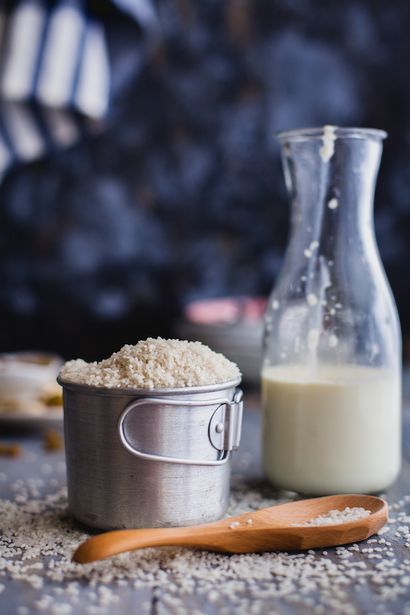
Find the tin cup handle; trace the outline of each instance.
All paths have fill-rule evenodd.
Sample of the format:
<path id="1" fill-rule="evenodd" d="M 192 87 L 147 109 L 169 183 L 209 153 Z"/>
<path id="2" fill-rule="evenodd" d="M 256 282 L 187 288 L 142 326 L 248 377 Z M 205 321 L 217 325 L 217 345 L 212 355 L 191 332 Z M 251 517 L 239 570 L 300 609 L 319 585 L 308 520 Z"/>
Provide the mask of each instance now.
<path id="1" fill-rule="evenodd" d="M 232 401 L 226 398 L 207 401 L 191 400 L 184 401 L 164 398 L 144 398 L 136 400 L 127 405 L 118 419 L 118 432 L 122 445 L 132 454 L 140 459 L 178 464 L 212 466 L 223 465 L 228 461 L 231 450 L 238 448 L 240 440 L 243 406 L 241 389 L 237 389 Z M 201 460 L 172 457 L 143 452 L 133 447 L 127 439 L 124 429 L 124 424 L 128 414 L 140 406 L 145 405 L 159 405 L 189 406 L 218 406 L 212 416 L 209 425 L 209 437 L 213 446 L 223 454 L 216 460 Z M 213 433 L 214 428 L 219 435 L 226 429 L 226 436 L 216 445 Z"/>

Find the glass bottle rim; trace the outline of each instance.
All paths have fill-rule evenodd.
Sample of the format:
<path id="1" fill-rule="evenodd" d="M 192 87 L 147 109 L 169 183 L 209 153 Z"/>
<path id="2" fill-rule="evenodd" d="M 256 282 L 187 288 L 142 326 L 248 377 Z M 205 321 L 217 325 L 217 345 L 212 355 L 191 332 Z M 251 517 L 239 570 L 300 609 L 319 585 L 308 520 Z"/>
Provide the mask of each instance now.
<path id="1" fill-rule="evenodd" d="M 384 140 L 388 135 L 386 131 L 379 129 L 355 127 L 343 127 L 332 125 L 309 128 L 293 129 L 285 131 L 278 131 L 275 134 L 279 141 L 302 141 L 319 139 L 323 139 L 325 133 L 324 131 L 326 127 L 334 130 L 335 138 L 371 139 L 378 140 Z"/>

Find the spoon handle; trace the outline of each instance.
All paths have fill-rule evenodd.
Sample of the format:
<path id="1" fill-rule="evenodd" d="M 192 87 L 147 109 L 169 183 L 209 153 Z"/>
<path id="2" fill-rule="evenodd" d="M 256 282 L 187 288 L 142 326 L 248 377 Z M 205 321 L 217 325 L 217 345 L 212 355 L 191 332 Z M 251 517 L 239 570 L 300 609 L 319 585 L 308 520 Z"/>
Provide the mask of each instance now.
<path id="1" fill-rule="evenodd" d="M 207 533 L 204 525 L 199 532 L 195 527 L 142 529 L 128 530 L 117 530 L 111 531 L 94 536 L 82 543 L 76 550 L 73 556 L 73 561 L 80 563 L 87 563 L 109 557 L 120 553 L 142 548 L 158 546 L 171 546 L 198 547 L 207 544 L 208 548 L 212 548 L 212 540 L 209 545 L 206 537 L 210 538 L 209 533 L 209 529 Z"/>

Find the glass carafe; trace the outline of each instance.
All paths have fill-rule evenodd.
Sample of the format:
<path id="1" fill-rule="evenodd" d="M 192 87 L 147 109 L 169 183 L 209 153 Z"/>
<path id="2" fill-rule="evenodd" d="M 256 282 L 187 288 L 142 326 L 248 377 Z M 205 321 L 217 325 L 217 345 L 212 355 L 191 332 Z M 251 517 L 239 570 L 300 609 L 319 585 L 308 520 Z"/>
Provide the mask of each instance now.
<path id="1" fill-rule="evenodd" d="M 263 416 L 263 462 L 266 475 L 276 486 L 309 494 L 325 494 L 345 492 L 379 492 L 393 482 L 399 472 L 401 456 L 401 353 L 400 330 L 395 304 L 376 246 L 373 223 L 373 196 L 385 133 L 379 130 L 327 127 L 293 131 L 280 134 L 286 184 L 292 201 L 290 238 L 282 270 L 271 296 L 266 314 L 262 376 Z"/>

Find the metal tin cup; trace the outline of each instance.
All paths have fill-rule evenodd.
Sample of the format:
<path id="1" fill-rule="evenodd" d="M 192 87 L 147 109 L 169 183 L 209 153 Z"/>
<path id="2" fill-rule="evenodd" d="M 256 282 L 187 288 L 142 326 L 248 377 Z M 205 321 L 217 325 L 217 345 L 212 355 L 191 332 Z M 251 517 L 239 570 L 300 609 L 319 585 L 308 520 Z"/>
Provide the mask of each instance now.
<path id="1" fill-rule="evenodd" d="M 169 389 L 108 389 L 66 382 L 59 377 L 58 382 L 63 386 L 65 443 L 66 451 L 69 509 L 76 519 L 87 525 L 103 529 L 178 526 L 210 522 L 222 517 L 227 508 L 229 493 L 231 451 L 239 446 L 242 418 L 242 391 L 237 388 L 240 379 L 216 385 Z"/>

